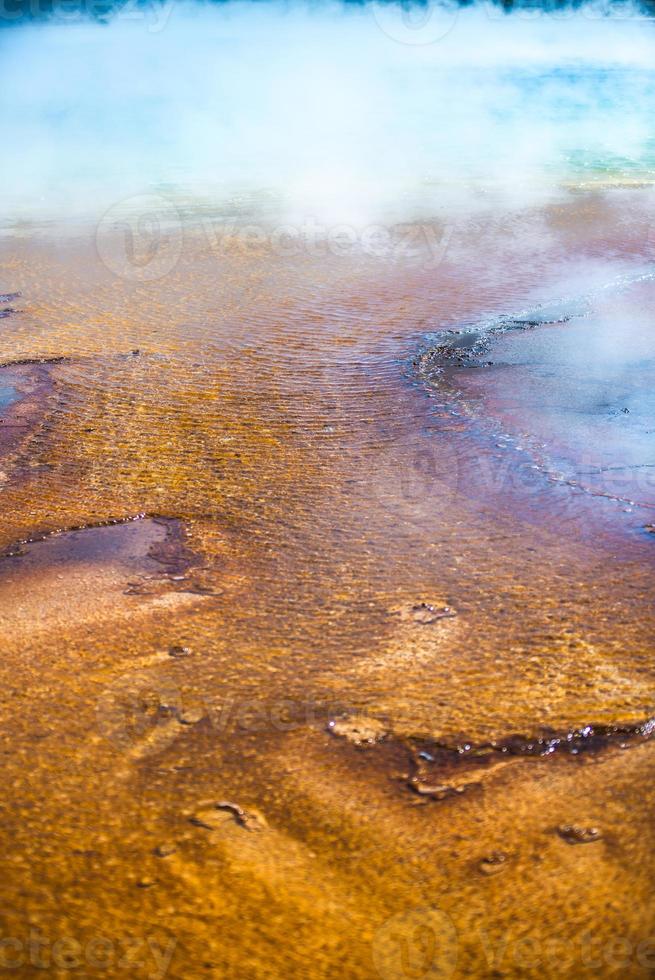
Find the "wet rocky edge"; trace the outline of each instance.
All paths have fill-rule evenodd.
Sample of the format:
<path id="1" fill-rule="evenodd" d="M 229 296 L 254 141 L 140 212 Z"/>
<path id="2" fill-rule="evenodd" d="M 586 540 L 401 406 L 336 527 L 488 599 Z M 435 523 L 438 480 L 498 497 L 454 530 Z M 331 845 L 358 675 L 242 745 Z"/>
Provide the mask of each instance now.
<path id="1" fill-rule="evenodd" d="M 7 456 L 17 448 L 25 437 L 30 434 L 42 419 L 55 386 L 52 369 L 66 359 L 58 358 L 27 358 L 8 361 L 0 363 L 0 386 L 10 393 L 0 406 L 0 457 Z M 3 472 L 3 483 L 6 476 Z"/>
<path id="2" fill-rule="evenodd" d="M 22 367 L 60 365 L 58 364 L 69 363 L 73 360 L 69 356 L 63 355 L 48 357 L 41 357 L 37 356 L 14 359 L 8 361 L 0 362 L 0 370 L 6 370 L 17 369 Z"/>
<path id="3" fill-rule="evenodd" d="M 499 440 L 495 448 L 508 449 L 513 446 L 524 454 L 525 468 L 537 471 L 550 482 L 569 486 L 576 494 L 594 498 L 603 498 L 621 506 L 626 514 L 641 506 L 645 515 L 652 511 L 652 501 L 642 500 L 632 492 L 621 492 L 621 483 L 607 483 L 606 476 L 614 471 L 620 474 L 652 470 L 652 462 L 628 463 L 624 466 L 599 466 L 582 468 L 573 461 L 551 449 L 539 438 L 522 431 L 520 439 L 506 432 L 499 419 L 487 419 L 480 415 L 475 400 L 469 401 L 464 371 L 507 367 L 507 361 L 493 359 L 494 347 L 507 333 L 533 331 L 539 328 L 579 321 L 594 315 L 593 295 L 583 297 L 570 298 L 513 315 L 504 314 L 474 323 L 465 323 L 427 335 L 425 344 L 412 359 L 410 370 L 414 379 L 430 387 L 439 397 L 442 410 L 472 422 L 477 433 L 484 431 L 488 437 Z M 633 276 L 628 276 L 608 284 L 597 291 L 596 296 L 609 292 L 618 292 L 627 287 L 655 278 L 655 274 L 651 272 Z M 631 416 L 631 410 L 625 406 L 611 409 L 608 418 Z M 641 532 L 652 535 L 655 527 L 652 523 L 641 523 Z M 591 435 L 590 446 L 595 443 Z"/>
<path id="4" fill-rule="evenodd" d="M 107 560 L 115 560 L 128 565 L 132 571 L 123 594 L 137 596 L 156 596 L 168 592 L 181 592 L 212 596 L 221 592 L 211 584 L 211 569 L 189 545 L 187 530 L 183 521 L 176 517 L 140 514 L 47 531 L 16 541 L 0 551 L 0 572 L 16 559 L 29 559 L 30 563 L 45 568 L 51 565 L 63 566 L 68 562 L 84 561 L 100 563 Z M 126 534 L 131 529 L 137 533 Z"/>
<path id="5" fill-rule="evenodd" d="M 582 313 L 542 313 L 535 312 L 529 315 L 502 315 L 490 322 L 477 325 L 468 323 L 458 327 L 447 328 L 427 336 L 427 346 L 417 354 L 413 362 L 413 367 L 422 380 L 434 383 L 442 378 L 450 370 L 465 368 L 479 368 L 494 365 L 493 361 L 487 358 L 492 348 L 494 338 L 510 331 L 523 331 L 545 326 L 565 323 Z"/>
<path id="6" fill-rule="evenodd" d="M 11 292 L 7 293 L 0 293 L 0 319 L 8 317 L 19 312 L 12 304 L 21 296 L 20 292 Z"/>
<path id="7" fill-rule="evenodd" d="M 493 362 L 485 359 L 491 350 L 494 338 L 510 331 L 524 331 L 546 326 L 567 323 L 574 319 L 587 316 L 592 312 L 594 298 L 609 292 L 619 292 L 641 282 L 653 279 L 654 275 L 651 269 L 634 274 L 623 275 L 599 288 L 595 293 L 565 297 L 546 304 L 540 304 L 517 313 L 506 313 L 474 322 L 465 323 L 451 328 L 445 328 L 426 336 L 427 344 L 417 355 L 412 365 L 423 380 L 434 381 L 450 369 L 491 366 Z"/>
<path id="8" fill-rule="evenodd" d="M 544 728 L 533 735 L 515 734 L 487 742 L 475 743 L 463 739 L 454 743 L 445 743 L 435 739 L 397 735 L 385 720 L 359 715 L 344 715 L 330 719 L 327 727 L 330 733 L 358 749 L 376 750 L 383 766 L 391 770 L 395 767 L 407 768 L 400 775 L 401 783 L 422 802 L 447 799 L 480 787 L 497 768 L 511 761 L 544 759 L 555 756 L 583 760 L 611 750 L 626 750 L 649 741 L 655 733 L 655 717 L 649 716 L 633 723 L 610 725 L 587 725 L 581 728 L 560 731 Z"/>

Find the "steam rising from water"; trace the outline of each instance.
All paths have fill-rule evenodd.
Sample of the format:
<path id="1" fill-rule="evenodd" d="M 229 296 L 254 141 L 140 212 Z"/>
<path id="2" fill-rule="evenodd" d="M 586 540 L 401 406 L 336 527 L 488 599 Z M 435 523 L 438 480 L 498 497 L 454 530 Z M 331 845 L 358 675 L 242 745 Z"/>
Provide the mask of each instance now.
<path id="1" fill-rule="evenodd" d="M 652 22 L 630 6 L 608 14 L 593 5 L 549 15 L 526 10 L 507 15 L 490 6 L 432 6 L 419 15 L 397 7 L 229 3 L 216 6 L 193 3 L 133 8 L 105 24 L 82 19 L 16 26 L 0 32 L 0 76 L 3 172 L 0 199 L 4 220 L 34 216 L 92 216 L 130 195 L 163 192 L 213 204 L 228 201 L 282 207 L 287 214 L 312 214 L 323 220 L 359 222 L 394 217 L 435 216 L 446 208 L 493 200 L 523 204 L 539 203 L 569 183 L 640 180 L 654 177 L 655 35 Z"/>

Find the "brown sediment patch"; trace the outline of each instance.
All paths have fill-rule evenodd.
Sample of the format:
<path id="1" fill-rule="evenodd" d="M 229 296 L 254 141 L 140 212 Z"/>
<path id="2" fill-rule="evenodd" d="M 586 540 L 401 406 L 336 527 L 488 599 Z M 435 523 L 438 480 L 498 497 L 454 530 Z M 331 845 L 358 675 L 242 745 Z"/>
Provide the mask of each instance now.
<path id="1" fill-rule="evenodd" d="M 177 518 L 139 516 L 112 520 L 98 524 L 47 532 L 18 542 L 8 547 L 0 557 L 0 619 L 11 630 L 37 630 L 54 628 L 64 622 L 77 624 L 114 615 L 130 615 L 138 611 L 140 595 L 158 604 L 192 600 L 193 596 L 210 593 L 195 576 L 203 573 L 199 557 L 189 547 L 184 526 Z"/>
<path id="2" fill-rule="evenodd" d="M 55 529 L 24 538 L 9 546 L 0 554 L 0 558 L 21 557 L 33 553 L 33 546 L 47 546 L 36 554 L 41 561 L 49 561 L 53 556 L 58 561 L 71 561 L 111 556 L 116 544 L 121 545 L 120 539 L 108 533 L 110 528 L 125 528 L 135 525 L 143 538 L 142 545 L 148 544 L 145 556 L 167 567 L 167 571 L 185 571 L 199 560 L 186 544 L 186 533 L 182 522 L 175 518 L 142 514 L 120 518 L 112 518 L 91 524 L 83 524 L 72 527 Z M 154 525 L 163 529 L 163 535 L 157 534 Z"/>
<path id="3" fill-rule="evenodd" d="M 357 661 L 351 669 L 357 675 L 370 680 L 376 676 L 397 677 L 398 689 L 402 689 L 403 683 L 407 678 L 407 670 L 414 672 L 424 666 L 437 665 L 442 661 L 445 649 L 462 628 L 456 609 L 445 599 L 432 596 L 390 606 L 385 612 L 385 619 L 391 628 L 391 632 L 384 647 Z"/>
<path id="4" fill-rule="evenodd" d="M 524 733 L 526 745 L 535 737 L 546 739 L 537 752 L 552 751 L 554 738 L 584 730 L 591 720 L 596 733 L 646 718 L 653 702 L 647 667 L 627 671 L 611 647 L 580 637 L 578 630 L 560 622 L 561 610 L 545 607 L 549 627 L 529 641 L 492 644 L 494 622 L 499 629 L 521 630 L 521 620 L 505 613 L 506 592 L 496 598 L 494 618 L 482 625 L 476 606 L 453 579 L 451 588 L 416 590 L 412 601 L 401 602 L 401 596 L 379 595 L 374 606 L 361 612 L 361 624 L 379 621 L 382 628 L 370 637 L 368 648 L 344 661 L 336 678 L 322 670 L 315 683 L 332 692 L 332 718 L 345 714 L 385 720 L 396 737 L 410 739 L 420 734 L 425 740 L 454 749 L 467 743 L 478 747 L 492 743 L 501 745 L 510 733 Z M 531 591 L 528 579 L 515 583 L 519 599 Z M 574 755 L 581 741 L 575 737 L 569 747 Z M 456 550 L 452 566 L 461 568 Z M 497 758 L 508 758 L 508 752 L 497 753 Z M 584 748 L 594 740 L 586 738 Z"/>
<path id="5" fill-rule="evenodd" d="M 30 557 L 30 561 L 23 563 L 22 568 L 113 561 L 124 562 L 135 574 L 127 583 L 126 595 L 155 595 L 165 591 L 187 592 L 205 595 L 221 594 L 221 589 L 206 583 L 206 573 L 213 571 L 189 545 L 187 530 L 182 519 L 144 513 L 123 518 L 110 518 L 104 521 L 61 529 L 49 530 L 10 544 L 0 551 L 0 584 L 2 580 L 2 559 Z"/>

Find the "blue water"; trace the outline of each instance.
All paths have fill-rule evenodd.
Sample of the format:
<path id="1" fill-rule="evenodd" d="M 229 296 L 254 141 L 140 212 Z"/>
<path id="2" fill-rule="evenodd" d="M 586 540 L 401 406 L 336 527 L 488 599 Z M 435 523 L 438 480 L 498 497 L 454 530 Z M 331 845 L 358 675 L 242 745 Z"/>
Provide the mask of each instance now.
<path id="1" fill-rule="evenodd" d="M 2 385 L 0 388 L 0 409 L 4 409 L 11 405 L 15 401 L 17 400 L 18 394 L 14 387 L 6 385 Z"/>

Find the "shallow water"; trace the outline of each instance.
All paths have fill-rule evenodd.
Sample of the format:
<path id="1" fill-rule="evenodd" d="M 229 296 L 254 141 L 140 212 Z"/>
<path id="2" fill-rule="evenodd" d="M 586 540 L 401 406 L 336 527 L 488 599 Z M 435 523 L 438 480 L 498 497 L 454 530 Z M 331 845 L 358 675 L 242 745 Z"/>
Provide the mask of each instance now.
<path id="1" fill-rule="evenodd" d="M 4 320 L 4 358 L 67 358 L 49 367 L 53 383 L 34 426 L 6 463 L 4 546 L 45 533 L 147 514 L 181 521 L 189 559 L 163 581 L 144 540 L 117 539 L 105 559 L 92 557 L 102 538 L 71 540 L 72 554 L 88 540 L 91 560 L 64 564 L 47 558 L 58 539 L 30 546 L 33 558 L 0 582 L 0 608 L 13 644 L 4 662 L 6 775 L 14 790 L 4 823 L 13 844 L 3 863 L 10 903 L 7 933 L 26 941 L 26 915 L 51 945 L 63 927 L 81 943 L 110 935 L 116 964 L 129 937 L 173 950 L 169 976 L 227 975 L 398 976 L 389 930 L 411 937 L 417 922 L 450 937 L 438 960 L 445 970 L 456 948 L 458 972 L 485 975 L 492 955 L 508 975 L 599 975 L 585 938 L 592 929 L 606 958 L 617 934 L 631 944 L 622 972 L 639 977 L 652 922 L 651 746 L 644 738 L 606 739 L 607 726 L 639 727 L 652 714 L 653 546 L 642 511 L 547 477 L 532 441 L 576 465 L 581 429 L 558 424 L 575 391 L 583 407 L 581 428 L 597 425 L 580 390 L 588 332 L 614 321 L 596 314 L 497 336 L 488 356 L 509 366 L 454 370 L 445 390 L 420 375 L 415 358 L 440 328 L 493 319 L 568 295 L 581 267 L 600 283 L 644 266 L 645 197 L 638 191 L 620 201 L 625 221 L 619 234 L 611 195 L 515 219 L 511 238 L 500 223 L 460 224 L 438 269 L 415 258 L 300 254 L 289 260 L 268 246 L 211 248 L 201 227 L 186 226 L 177 261 L 164 280 L 119 283 L 91 246 L 93 233 L 4 240 L 1 270 L 22 293 L 22 312 Z M 600 748 L 590 753 L 439 762 L 436 769 L 415 752 L 546 733 L 561 737 L 597 725 Z M 626 365 L 647 360 L 648 283 L 613 298 L 634 325 L 632 346 L 620 345 Z M 529 395 L 533 376 L 552 369 L 551 416 Z M 576 848 L 557 826 L 601 827 L 602 838 Z M 460 260 L 472 239 L 486 260 L 475 267 Z M 349 723 L 373 733 L 365 747 L 351 745 Z M 536 943 L 535 966 L 525 966 L 524 936 Z M 151 972 L 152 952 L 148 953 L 132 976 Z M 47 878 L 34 880 L 37 850 Z M 126 535 L 129 524 L 97 533 Z M 551 230 L 535 244 L 534 228 Z"/>

